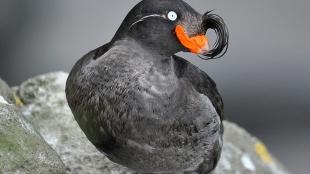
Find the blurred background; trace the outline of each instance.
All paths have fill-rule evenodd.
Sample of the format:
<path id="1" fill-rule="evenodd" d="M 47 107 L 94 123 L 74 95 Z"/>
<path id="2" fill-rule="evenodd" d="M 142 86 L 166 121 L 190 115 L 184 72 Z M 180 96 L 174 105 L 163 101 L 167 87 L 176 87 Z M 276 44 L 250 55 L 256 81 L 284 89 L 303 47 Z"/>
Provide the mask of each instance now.
<path id="1" fill-rule="evenodd" d="M 262 0 L 258 1 L 232 0 L 190 0 L 186 1 L 203 14 L 208 10 L 216 9 L 215 13 L 220 14 L 225 20 L 230 30 L 231 38 L 230 48 L 226 56 L 220 60 L 203 61 L 190 54 L 181 54 L 209 74 L 217 83 L 226 104 L 226 118 L 239 124 L 264 141 L 268 146 L 271 152 L 291 171 L 297 174 L 309 174 L 310 154 L 310 65 L 309 48 L 310 32 L 309 12 L 310 0 Z M 89 51 L 108 42 L 114 34 L 127 13 L 139 0 L 124 1 L 120 0 L 111 1 L 103 0 L 55 0 L 51 1 L 33 0 L 22 1 L 18 0 L 0 0 L 0 77 L 7 81 L 11 86 L 17 85 L 28 78 L 47 72 L 62 70 L 68 72 L 76 61 L 83 55 Z"/>

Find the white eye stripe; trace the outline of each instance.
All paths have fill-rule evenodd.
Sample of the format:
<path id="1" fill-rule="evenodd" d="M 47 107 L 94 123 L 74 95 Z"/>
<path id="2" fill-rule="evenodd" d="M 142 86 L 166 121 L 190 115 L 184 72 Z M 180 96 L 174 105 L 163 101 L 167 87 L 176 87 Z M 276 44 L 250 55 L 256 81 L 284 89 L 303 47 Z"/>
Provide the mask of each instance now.
<path id="1" fill-rule="evenodd" d="M 163 18 L 163 16 L 158 14 L 153 14 L 145 16 L 142 17 L 138 20 L 131 24 L 129 28 L 130 29 L 135 25 L 140 22 L 144 21 L 145 19 L 155 17 L 159 17 Z"/>
<path id="2" fill-rule="evenodd" d="M 178 18 L 178 16 L 176 12 L 172 11 L 170 11 L 167 16 L 169 20 L 174 21 Z"/>

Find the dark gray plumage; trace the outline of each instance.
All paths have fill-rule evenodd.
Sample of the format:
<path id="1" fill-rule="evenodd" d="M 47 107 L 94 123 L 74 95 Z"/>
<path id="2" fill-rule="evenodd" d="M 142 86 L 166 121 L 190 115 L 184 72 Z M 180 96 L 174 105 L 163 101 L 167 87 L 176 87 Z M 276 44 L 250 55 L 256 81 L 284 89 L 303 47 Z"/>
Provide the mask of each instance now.
<path id="1" fill-rule="evenodd" d="M 178 51 L 187 51 L 178 41 L 173 31 L 177 24 L 182 24 L 187 30 L 188 34 L 193 36 L 207 31 L 203 27 L 204 18 L 181 0 L 144 0 L 131 10 L 111 42 L 90 52 L 77 62 L 71 72 L 67 81 L 66 92 L 69 105 L 78 123 L 90 141 L 113 161 L 128 167 L 139 172 L 150 173 L 168 173 L 179 172 L 208 173 L 215 167 L 221 153 L 223 128 L 222 122 L 223 116 L 223 102 L 212 79 L 205 73 L 198 68 L 182 58 L 174 55 Z M 154 15 L 139 21 L 142 17 L 154 14 L 163 15 L 170 11 L 177 12 L 179 19 L 175 21 L 170 21 L 165 18 Z"/>

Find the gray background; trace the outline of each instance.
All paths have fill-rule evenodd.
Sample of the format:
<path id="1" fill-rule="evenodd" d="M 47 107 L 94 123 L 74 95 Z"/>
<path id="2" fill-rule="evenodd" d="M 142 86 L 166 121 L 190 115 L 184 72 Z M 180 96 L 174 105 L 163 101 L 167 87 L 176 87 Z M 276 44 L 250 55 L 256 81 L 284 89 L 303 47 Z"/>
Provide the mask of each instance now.
<path id="1" fill-rule="evenodd" d="M 309 116 L 310 110 L 310 75 L 309 41 L 310 37 L 309 10 L 310 0 L 261 0 L 257 1 L 237 0 L 193 0 L 188 2 L 201 13 L 213 9 L 225 19 L 229 27 L 231 35 L 231 45 L 229 51 L 225 57 L 219 60 L 211 61 L 202 61 L 189 54 L 185 54 L 185 56 L 212 76 L 217 83 L 225 101 L 226 107 L 226 117 L 230 120 L 237 122 L 265 141 L 271 150 L 289 169 L 297 174 L 309 174 L 310 156 Z M 1 0 L 0 5 L 0 76 L 12 85 L 16 85 L 28 78 L 41 73 L 58 70 L 68 71 L 79 58 L 90 50 L 102 45 L 110 40 L 130 8 L 140 0 L 122 1 L 86 0 L 29 0 L 25 1 L 13 0 Z"/>

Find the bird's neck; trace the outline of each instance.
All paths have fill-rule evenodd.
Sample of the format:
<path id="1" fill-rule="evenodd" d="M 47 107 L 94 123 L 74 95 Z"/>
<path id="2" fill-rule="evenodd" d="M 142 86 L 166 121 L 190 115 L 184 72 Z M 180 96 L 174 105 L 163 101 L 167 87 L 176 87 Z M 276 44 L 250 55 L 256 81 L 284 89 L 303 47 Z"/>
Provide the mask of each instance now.
<path id="1" fill-rule="evenodd" d="M 171 73 L 173 69 L 173 61 L 172 59 L 173 53 L 169 53 L 155 48 L 154 49 L 146 45 L 144 45 L 132 38 L 125 38 L 123 39 L 115 42 L 114 44 L 116 45 L 120 44 L 128 46 L 128 48 L 131 48 L 131 52 L 132 51 L 139 56 L 136 57 L 141 57 L 146 61 L 152 63 L 153 68 L 165 74 Z"/>

